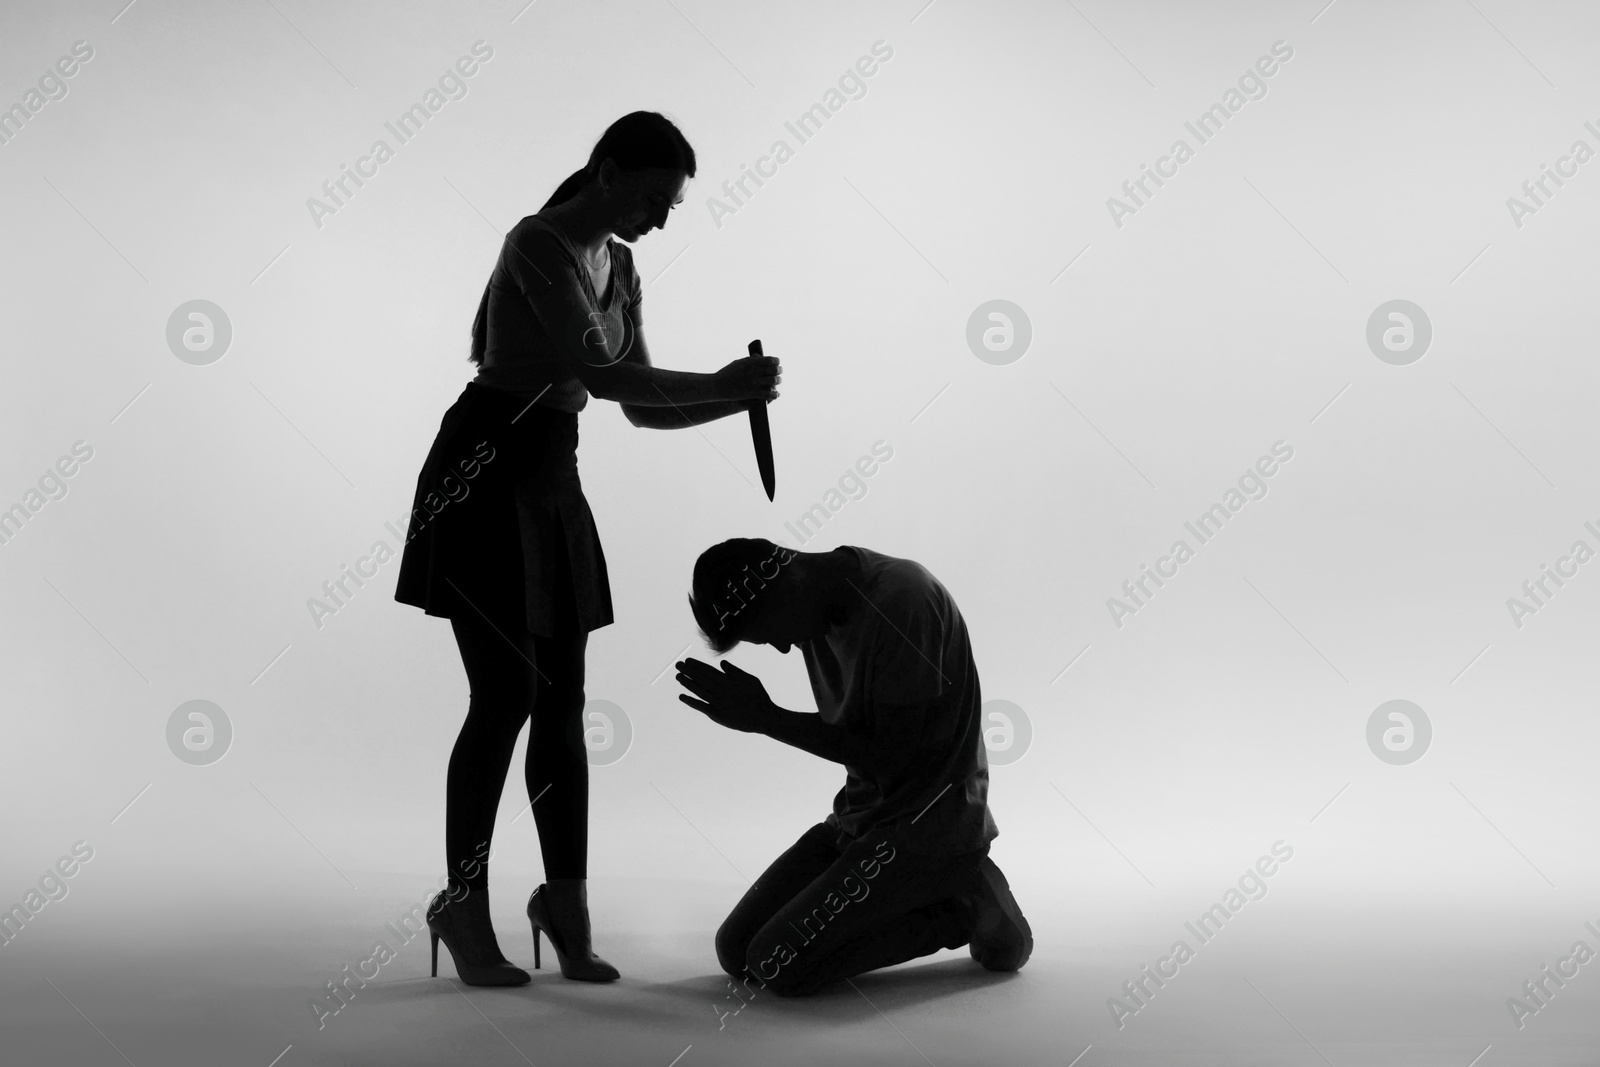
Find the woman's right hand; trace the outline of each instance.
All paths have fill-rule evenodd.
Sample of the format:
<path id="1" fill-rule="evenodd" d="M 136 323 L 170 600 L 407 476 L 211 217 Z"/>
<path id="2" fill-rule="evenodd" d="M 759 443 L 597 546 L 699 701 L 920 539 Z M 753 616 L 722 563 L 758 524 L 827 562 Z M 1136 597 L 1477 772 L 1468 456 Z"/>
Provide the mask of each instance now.
<path id="1" fill-rule="evenodd" d="M 721 399 L 733 401 L 744 400 L 770 401 L 779 396 L 775 386 L 781 381 L 781 366 L 778 358 L 763 356 L 747 356 L 732 361 L 713 375 L 715 386 Z"/>

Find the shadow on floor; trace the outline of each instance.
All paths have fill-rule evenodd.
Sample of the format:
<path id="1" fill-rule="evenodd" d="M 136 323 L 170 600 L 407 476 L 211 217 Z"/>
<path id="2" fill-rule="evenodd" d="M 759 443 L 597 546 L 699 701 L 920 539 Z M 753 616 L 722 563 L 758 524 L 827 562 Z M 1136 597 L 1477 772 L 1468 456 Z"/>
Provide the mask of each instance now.
<path id="1" fill-rule="evenodd" d="M 1019 975 L 989 972 L 967 959 L 946 959 L 897 966 L 840 981 L 811 996 L 780 998 L 754 985 L 739 984 L 736 993 L 731 979 L 721 973 L 650 985 L 648 991 L 678 1001 L 703 1003 L 715 1014 L 726 1012 L 735 1015 L 761 1004 L 761 1010 L 783 1018 L 826 1016 L 834 1021 L 848 1021 L 875 1016 L 883 1009 L 913 1007 L 967 994 L 1019 979 Z"/>
<path id="2" fill-rule="evenodd" d="M 371 983 L 360 995 L 367 1004 L 414 1005 L 463 993 L 488 1010 L 496 1005 L 540 1015 L 550 1012 L 578 1012 L 593 1019 L 637 1026 L 681 1024 L 687 1013 L 721 1023 L 734 1016 L 757 1010 L 775 1020 L 795 1021 L 825 1017 L 836 1023 L 868 1020 L 883 1011 L 923 1005 L 1020 980 L 1020 975 L 987 972 L 969 959 L 949 959 L 905 964 L 840 981 L 809 997 L 781 998 L 754 985 L 754 992 L 741 984 L 737 996 L 727 975 L 710 974 L 663 982 L 634 982 L 625 977 L 617 983 L 596 984 L 566 981 L 554 972 L 538 972 L 527 987 L 468 987 L 454 977 L 414 978 Z"/>

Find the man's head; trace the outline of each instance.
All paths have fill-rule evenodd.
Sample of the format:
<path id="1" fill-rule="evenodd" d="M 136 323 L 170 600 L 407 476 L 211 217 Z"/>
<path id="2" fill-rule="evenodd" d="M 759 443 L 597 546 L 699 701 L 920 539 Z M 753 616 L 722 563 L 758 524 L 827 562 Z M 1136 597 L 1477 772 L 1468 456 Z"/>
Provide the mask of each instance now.
<path id="1" fill-rule="evenodd" d="M 711 650 L 722 656 L 742 641 L 770 644 L 784 653 L 792 645 L 813 636 L 812 616 L 795 564 L 800 554 L 764 539 L 736 538 L 715 545 L 701 553 L 694 568 L 689 604 L 695 619 Z"/>

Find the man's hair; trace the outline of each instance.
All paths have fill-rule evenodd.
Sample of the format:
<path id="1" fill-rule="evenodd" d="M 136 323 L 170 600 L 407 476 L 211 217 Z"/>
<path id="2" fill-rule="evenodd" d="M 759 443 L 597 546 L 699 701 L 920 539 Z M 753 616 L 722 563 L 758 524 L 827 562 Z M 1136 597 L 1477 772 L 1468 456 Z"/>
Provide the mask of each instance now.
<path id="1" fill-rule="evenodd" d="M 711 650 L 719 655 L 725 654 L 741 641 L 764 604 L 763 590 L 778 575 L 778 568 L 794 559 L 797 552 L 761 538 L 735 538 L 716 544 L 700 554 L 694 568 L 689 603 L 697 625 Z"/>

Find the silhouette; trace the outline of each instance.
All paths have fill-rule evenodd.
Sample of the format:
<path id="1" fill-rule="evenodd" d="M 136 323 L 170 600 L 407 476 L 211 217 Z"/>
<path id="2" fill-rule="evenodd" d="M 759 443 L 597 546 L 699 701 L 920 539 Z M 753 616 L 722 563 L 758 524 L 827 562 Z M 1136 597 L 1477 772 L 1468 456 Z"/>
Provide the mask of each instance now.
<path id="1" fill-rule="evenodd" d="M 566 978 L 611 981 L 619 973 L 592 952 L 586 896 L 588 773 L 581 731 L 587 634 L 614 621 L 604 552 L 577 473 L 578 416 L 591 396 L 618 402 L 633 426 L 677 429 L 725 417 L 777 396 L 779 361 L 764 357 L 737 358 L 714 373 L 679 372 L 653 367 L 640 323 L 641 286 L 627 245 L 664 226 L 696 168 L 694 152 L 678 128 L 660 114 L 640 111 L 624 116 L 603 132 L 585 166 L 566 178 L 538 213 L 524 218 L 509 232 L 486 286 L 472 329 L 471 359 L 480 369 L 447 412 L 420 474 L 395 599 L 450 620 L 471 688 L 469 708 L 448 763 L 445 852 L 453 891 L 440 896 L 428 919 L 432 936 L 445 941 L 462 979 L 470 984 L 523 984 L 531 977 L 504 958 L 489 920 L 487 862 L 477 850 L 492 840 L 494 818 L 517 736 L 531 719 L 525 775 L 547 880 L 528 900 L 531 928 L 550 939 Z"/>
<path id="2" fill-rule="evenodd" d="M 723 655 L 742 640 L 802 652 L 820 714 L 778 709 L 756 677 L 725 661 L 720 670 L 692 657 L 678 662 L 678 681 L 693 694 L 678 698 L 724 727 L 768 736 L 846 767 L 847 778 L 828 817 L 808 830 L 758 878 L 715 936 L 719 964 L 753 996 L 757 987 L 784 996 L 810 994 L 837 980 L 962 945 L 989 971 L 1018 971 L 1032 952 L 1032 935 L 1002 873 L 987 855 L 997 831 L 987 806 L 988 767 L 981 731 L 981 692 L 964 622 L 949 592 L 920 564 L 855 546 L 802 554 L 761 539 L 732 539 L 705 550 L 695 565 L 690 608 L 711 649 Z"/>

